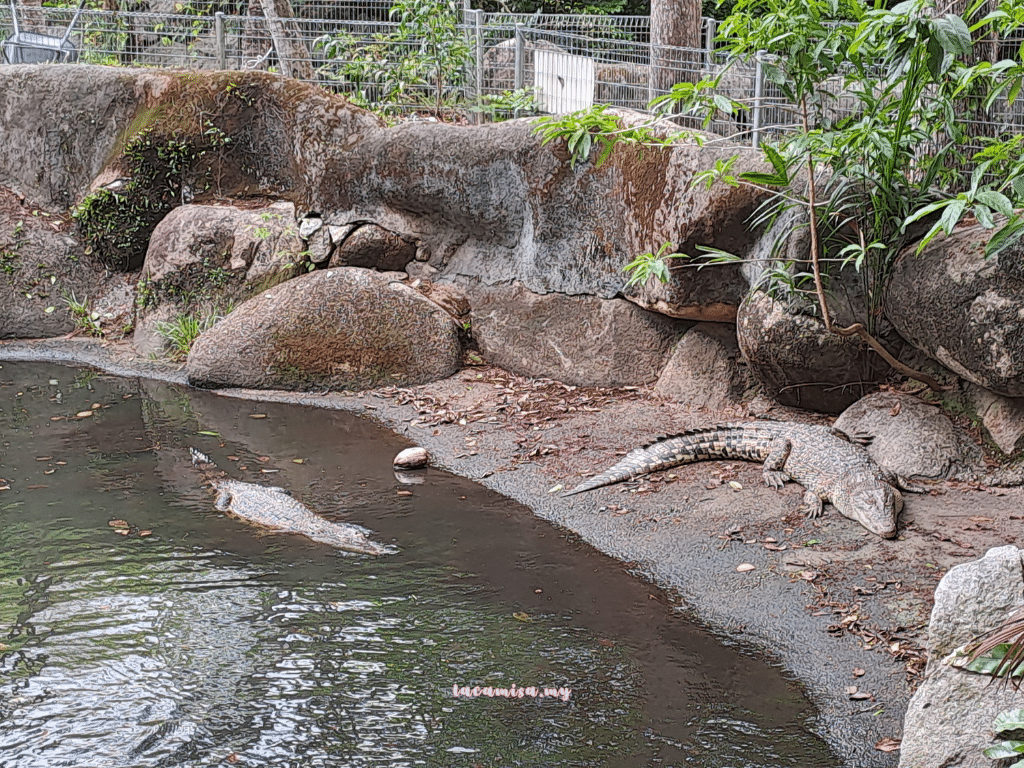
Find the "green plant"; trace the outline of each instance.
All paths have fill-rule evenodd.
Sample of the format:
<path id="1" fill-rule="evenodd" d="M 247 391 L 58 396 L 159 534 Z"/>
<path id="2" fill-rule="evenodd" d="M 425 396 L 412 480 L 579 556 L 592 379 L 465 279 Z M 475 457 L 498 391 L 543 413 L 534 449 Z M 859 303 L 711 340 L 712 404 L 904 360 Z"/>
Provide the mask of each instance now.
<path id="1" fill-rule="evenodd" d="M 103 335 L 101 320 L 113 317 L 110 313 L 103 314 L 92 309 L 89 299 L 78 300 L 73 291 L 63 294 L 63 299 L 75 324 L 76 332 L 83 332 L 98 337 Z"/>
<path id="2" fill-rule="evenodd" d="M 314 41 L 314 49 L 323 51 L 324 64 L 317 71 L 326 78 L 344 83 L 351 99 L 362 106 L 379 106 L 386 111 L 401 106 L 430 105 L 439 115 L 444 108 L 461 102 L 465 73 L 473 51 L 469 40 L 459 27 L 462 5 L 454 0 L 398 0 L 392 4 L 390 15 L 399 22 L 394 32 L 375 35 L 372 44 L 349 34 L 324 36 Z"/>
<path id="3" fill-rule="evenodd" d="M 731 66 L 749 65 L 759 56 L 766 78 L 794 106 L 795 128 L 761 144 L 766 171 L 733 173 L 734 157 L 695 177 L 694 182 L 753 186 L 769 194 L 752 225 L 769 227 L 794 208 L 803 210 L 811 242 L 807 259 L 793 264 L 795 301 L 809 295 L 807 310 L 820 316 L 826 331 L 842 336 L 859 336 L 897 370 L 941 390 L 941 383 L 900 363 L 872 336 L 895 260 L 906 245 L 917 241 L 919 250 L 941 232 L 948 234 L 965 216 L 973 215 L 981 225 L 996 230 L 986 248 L 991 256 L 1024 234 L 1024 222 L 1014 211 L 1024 203 L 1024 164 L 1018 139 L 979 138 L 969 133 L 970 122 L 961 118 L 989 107 L 998 98 L 1014 101 L 1024 80 L 1024 66 L 1018 61 L 978 61 L 971 36 L 980 39 L 1024 23 L 1024 8 L 1019 0 L 1004 0 L 995 11 L 984 15 L 985 0 L 974 0 L 962 16 L 939 13 L 932 0 L 906 0 L 889 9 L 880 0 L 872 6 L 863 0 L 739 0 L 720 29 L 719 42 L 728 60 L 717 78 L 681 83 L 652 104 L 661 112 L 703 115 L 706 125 L 718 113 L 734 114 L 750 107 L 714 91 Z M 829 278 L 847 267 L 863 272 L 869 296 L 864 316 L 846 328 L 835 324 L 827 299 Z M 602 158 L 617 137 L 593 110 L 549 123 L 552 134 L 566 137 L 574 158 L 585 156 L 594 140 L 603 144 Z M 669 272 L 640 257 L 632 267 L 665 278 Z M 774 253 L 780 253 L 793 227 L 778 227 Z M 938 136 L 942 139 L 935 151 L 924 151 Z M 772 289 L 783 293 L 788 286 L 775 281 Z M 690 256 L 699 262 L 703 252 L 699 247 Z M 719 262 L 729 255 L 713 252 Z"/>
<path id="4" fill-rule="evenodd" d="M 617 144 L 630 144 L 638 146 L 666 146 L 679 137 L 660 138 L 649 125 L 622 127 L 616 115 L 606 114 L 611 105 L 596 105 L 590 109 L 563 116 L 542 117 L 535 120 L 534 132 L 542 136 L 542 144 L 547 144 L 557 139 L 564 139 L 570 156 L 570 163 L 572 167 L 588 160 L 595 145 L 601 148 L 594 165 L 600 167 L 608 158 Z"/>
<path id="5" fill-rule="evenodd" d="M 168 341 L 170 345 L 170 354 L 173 359 L 185 359 L 197 338 L 222 318 L 216 314 L 208 314 L 200 317 L 192 315 L 179 315 L 169 322 L 161 322 L 156 325 L 157 333 Z"/>
<path id="6" fill-rule="evenodd" d="M 485 95 L 478 104 L 472 107 L 471 111 L 485 114 L 492 120 L 511 117 L 519 117 L 522 113 L 535 114 L 539 108 L 537 88 L 525 87 L 512 91 L 505 91 L 500 94 Z"/>
<path id="7" fill-rule="evenodd" d="M 997 760 L 1009 758 L 1019 758 L 1024 752 L 1024 740 L 1020 740 L 1024 735 L 1024 709 L 1002 711 L 996 718 L 993 725 L 993 729 L 997 735 L 1002 734 L 1016 735 L 1017 739 L 1005 738 L 993 746 L 985 749 L 983 753 L 986 757 Z M 1007 768 L 1024 768 L 1024 759 L 1019 759 Z"/>

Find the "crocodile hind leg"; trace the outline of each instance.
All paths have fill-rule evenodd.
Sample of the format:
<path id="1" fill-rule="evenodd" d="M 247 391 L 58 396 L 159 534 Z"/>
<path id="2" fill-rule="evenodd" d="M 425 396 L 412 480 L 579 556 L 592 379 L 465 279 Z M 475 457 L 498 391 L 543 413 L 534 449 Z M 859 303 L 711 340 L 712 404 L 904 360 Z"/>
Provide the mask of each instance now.
<path id="1" fill-rule="evenodd" d="M 217 498 L 214 505 L 217 510 L 222 512 L 226 512 L 230 509 L 229 505 L 231 498 L 231 493 L 226 490 L 219 490 Z"/>
<path id="2" fill-rule="evenodd" d="M 803 497 L 803 502 L 798 510 L 803 513 L 809 518 L 815 518 L 820 517 L 823 513 L 823 507 L 824 501 L 820 495 L 812 491 L 807 490 Z"/>
<path id="3" fill-rule="evenodd" d="M 785 438 L 777 438 L 770 444 L 770 452 L 763 465 L 762 475 L 765 485 L 778 489 L 782 488 L 787 481 L 791 480 L 791 476 L 783 470 L 791 450 L 791 442 Z"/>

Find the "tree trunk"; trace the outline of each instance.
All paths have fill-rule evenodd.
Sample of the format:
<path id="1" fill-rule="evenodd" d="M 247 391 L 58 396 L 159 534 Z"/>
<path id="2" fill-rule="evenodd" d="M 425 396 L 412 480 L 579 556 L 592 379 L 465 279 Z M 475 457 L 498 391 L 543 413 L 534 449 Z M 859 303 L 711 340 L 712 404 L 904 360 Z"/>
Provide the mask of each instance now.
<path id="1" fill-rule="evenodd" d="M 18 5 L 32 8 L 37 10 L 18 9 L 21 11 L 18 18 L 19 24 L 21 31 L 32 32 L 46 34 L 47 30 L 45 18 L 42 8 L 42 0 L 22 0 Z"/>
<path id="2" fill-rule="evenodd" d="M 302 37 L 300 25 L 295 20 L 289 0 L 260 0 L 259 4 L 262 10 L 278 59 L 280 72 L 286 76 L 301 80 L 312 81 L 315 76 L 309 51 Z"/>
<path id="3" fill-rule="evenodd" d="M 699 49 L 701 45 L 702 11 L 701 0 L 651 0 L 651 44 L 650 73 L 653 95 L 660 95 L 669 91 L 675 83 L 700 80 L 703 55 L 695 51 L 682 51 L 675 48 Z"/>

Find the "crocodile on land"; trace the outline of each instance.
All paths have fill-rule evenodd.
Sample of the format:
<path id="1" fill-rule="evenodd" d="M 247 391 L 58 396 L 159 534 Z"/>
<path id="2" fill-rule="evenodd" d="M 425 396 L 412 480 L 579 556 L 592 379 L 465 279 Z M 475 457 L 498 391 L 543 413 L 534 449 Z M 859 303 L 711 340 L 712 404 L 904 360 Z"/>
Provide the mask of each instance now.
<path id="1" fill-rule="evenodd" d="M 633 450 L 615 465 L 562 495 L 572 495 L 655 471 L 704 460 L 735 459 L 763 462 L 763 477 L 766 485 L 780 489 L 786 481 L 793 480 L 806 488 L 801 509 L 810 517 L 821 516 L 824 502 L 830 501 L 842 515 L 855 521 L 882 538 L 893 538 L 897 532 L 897 517 L 904 505 L 900 489 L 913 490 L 904 479 L 879 467 L 864 448 L 838 430 L 825 426 L 766 421 L 734 423 L 686 431 Z"/>
<path id="2" fill-rule="evenodd" d="M 344 551 L 374 555 L 395 554 L 398 550 L 394 547 L 371 541 L 368 536 L 373 532 L 358 525 L 331 522 L 315 514 L 304 505 L 290 496 L 285 489 L 229 479 L 208 456 L 194 448 L 190 448 L 193 465 L 199 469 L 212 487 L 219 493 L 214 507 L 219 511 L 226 512 L 246 521 L 271 530 L 301 534 L 317 542 L 323 543 Z"/>

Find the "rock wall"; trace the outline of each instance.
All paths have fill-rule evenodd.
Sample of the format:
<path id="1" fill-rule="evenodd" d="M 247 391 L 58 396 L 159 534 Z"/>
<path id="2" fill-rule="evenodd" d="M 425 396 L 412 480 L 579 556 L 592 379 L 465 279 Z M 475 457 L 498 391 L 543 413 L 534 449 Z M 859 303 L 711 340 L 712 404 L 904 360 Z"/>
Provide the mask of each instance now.
<path id="1" fill-rule="evenodd" d="M 390 128 L 337 95 L 266 73 L 192 73 L 88 67 L 0 67 L 0 112 L 6 140 L 0 148 L 0 184 L 19 205 L 59 213 L 66 252 L 81 254 L 88 269 L 120 269 L 142 280 L 136 339 L 145 351 L 160 351 L 154 324 L 175 314 L 210 310 L 219 298 L 179 287 L 182 274 L 204 268 L 228 276 L 220 303 L 236 304 L 278 280 L 326 269 L 357 267 L 405 271 L 416 284 L 472 309 L 458 314 L 463 340 L 468 329 L 485 358 L 521 374 L 558 378 L 573 384 L 657 385 L 660 394 L 687 402 L 712 402 L 680 391 L 698 386 L 691 369 L 729 371 L 728 402 L 740 396 L 747 371 L 769 395 L 787 404 L 837 413 L 885 378 L 888 367 L 858 340 L 830 335 L 807 307 L 750 290 L 776 257 L 771 248 L 777 232 L 760 233 L 747 222 L 766 194 L 752 186 L 692 185 L 696 174 L 735 154 L 736 148 L 682 134 L 668 147 L 618 146 L 605 161 L 569 159 L 564 142 L 543 143 L 530 119 L 476 127 L 413 121 Z M 972 395 L 1001 448 L 1012 451 L 1023 435 L 1024 364 L 1021 359 L 1021 253 L 1014 249 L 987 263 L 980 255 L 986 232 L 968 228 L 933 243 L 920 260 L 903 256 L 888 297 L 892 322 L 908 341 L 1000 401 Z M 705 246 L 730 252 L 747 262 L 696 269 L 686 261 L 673 261 L 668 282 L 628 285 L 624 264 L 667 243 L 684 254 Z M 264 248 L 254 239 L 251 209 L 276 203 L 295 209 L 287 246 Z M 0 335 L 54 334 L 68 328 L 68 315 L 44 318 L 46 306 L 20 307 L 0 324 Z M 736 355 L 717 333 L 676 344 L 692 322 L 737 323 L 745 372 L 737 377 Z M 832 283 L 835 317 L 843 324 L 863 314 L 863 288 L 855 277 Z M 796 234 L 785 242 L 784 259 L 805 262 L 808 246 L 796 213 L 776 225 Z M 0 217 L 0 248 L 18 239 L 16 216 Z M 764 169 L 756 153 L 741 152 L 732 173 Z M 107 292 L 82 274 L 78 283 L 96 299 Z M 620 110 L 620 123 L 632 126 L 648 118 Z M 666 134 L 678 131 L 667 123 L 654 128 Z M 957 274 L 947 284 L 928 277 Z"/>

